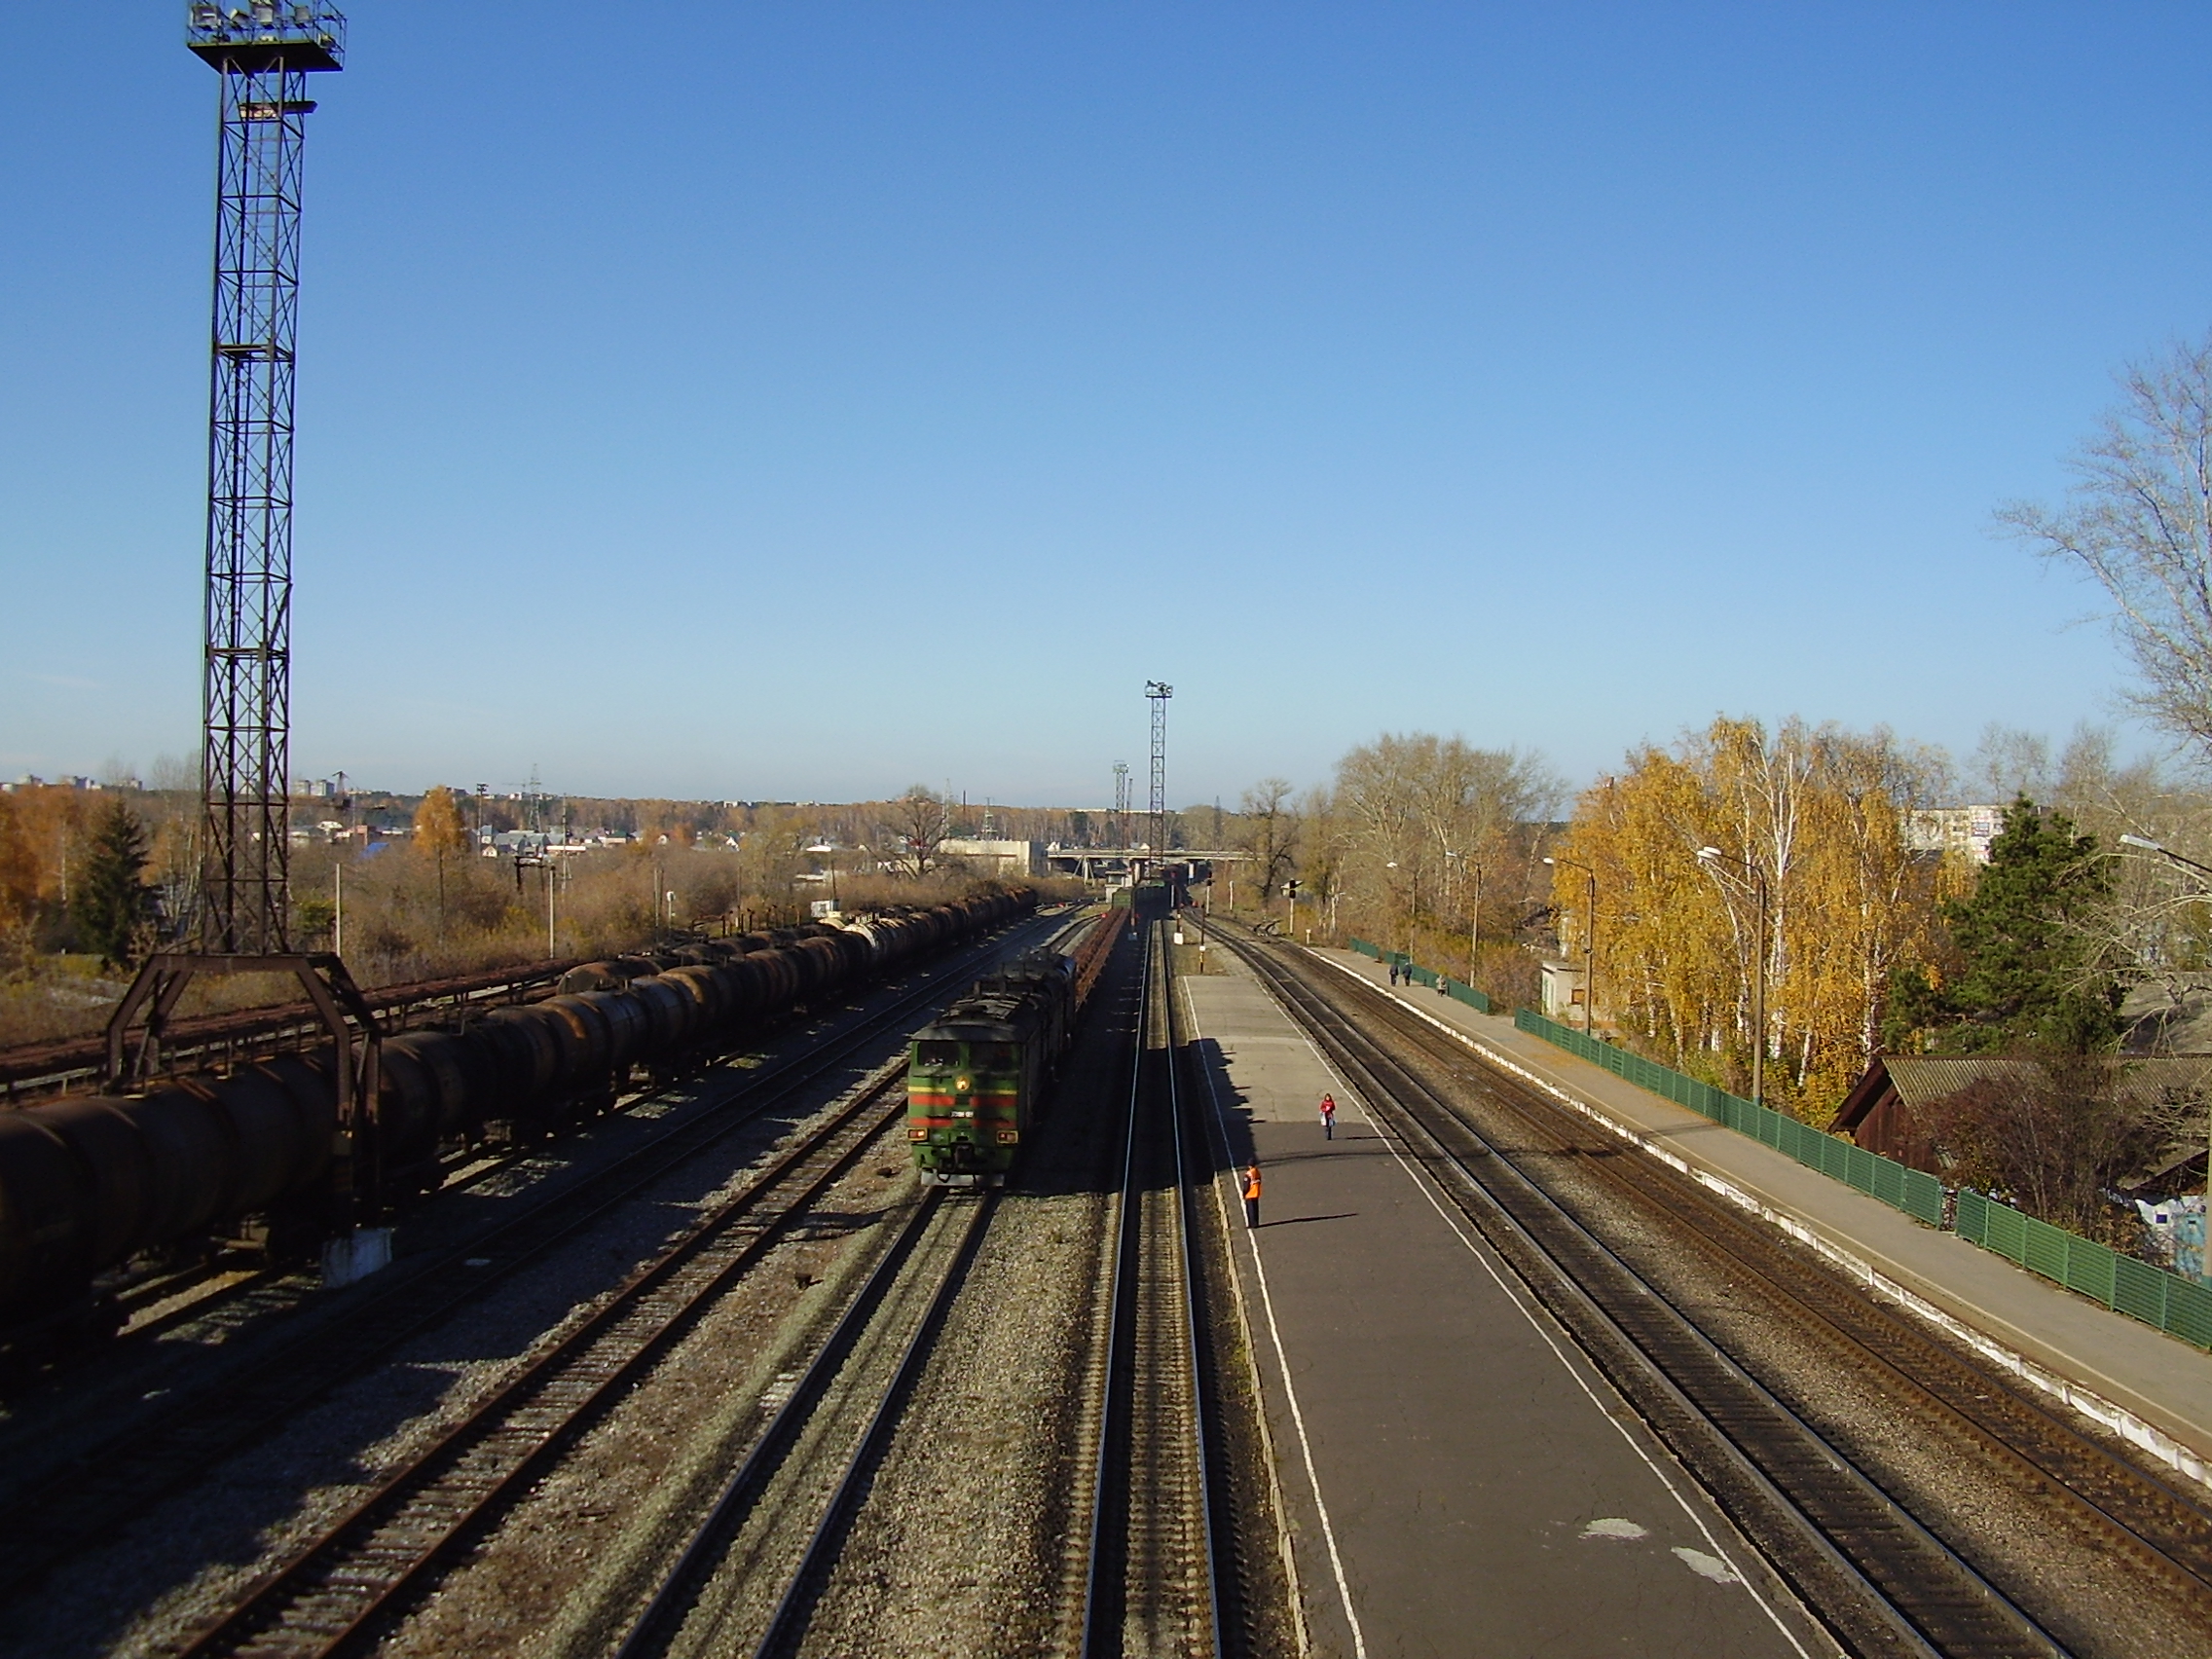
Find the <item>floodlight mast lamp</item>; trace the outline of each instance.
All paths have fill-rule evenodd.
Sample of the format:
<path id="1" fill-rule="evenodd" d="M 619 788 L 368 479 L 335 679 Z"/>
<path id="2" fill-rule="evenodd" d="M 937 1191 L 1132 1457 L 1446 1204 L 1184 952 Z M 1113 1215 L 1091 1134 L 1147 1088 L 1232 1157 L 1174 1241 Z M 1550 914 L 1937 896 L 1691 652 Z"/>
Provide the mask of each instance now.
<path id="1" fill-rule="evenodd" d="M 1172 686 L 1162 682 L 1147 681 L 1146 695 L 1151 703 L 1151 751 L 1149 854 L 1156 865 L 1162 866 L 1165 837 L 1165 753 L 1167 701 L 1173 694 Z"/>
<path id="2" fill-rule="evenodd" d="M 1757 903 L 1757 925 L 1754 963 L 1754 1037 L 1751 1088 L 1753 1104 L 1763 1106 L 1763 1058 L 1768 1040 L 1766 1003 L 1768 920 L 1770 905 L 1769 889 L 1764 870 L 1751 862 L 1726 854 L 1714 846 L 1705 846 L 1695 854 L 1699 861 L 1709 865 L 1726 863 L 1748 872 L 1754 883 Z"/>
<path id="3" fill-rule="evenodd" d="M 295 361 L 302 170 L 309 74 L 342 68 L 346 19 L 326 3 L 190 6 L 186 45 L 220 75 L 203 629 L 203 842 L 199 932 L 202 952 L 227 956 L 280 955 L 288 946 L 288 721 Z"/>

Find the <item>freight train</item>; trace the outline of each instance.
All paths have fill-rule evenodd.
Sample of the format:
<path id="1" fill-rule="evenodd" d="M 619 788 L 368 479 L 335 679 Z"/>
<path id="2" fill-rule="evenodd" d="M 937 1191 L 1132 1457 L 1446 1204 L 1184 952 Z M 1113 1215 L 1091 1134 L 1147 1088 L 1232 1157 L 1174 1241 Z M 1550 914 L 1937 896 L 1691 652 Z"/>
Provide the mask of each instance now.
<path id="1" fill-rule="evenodd" d="M 1076 1018 L 1128 919 L 1127 909 L 1111 909 L 1098 920 L 1074 957 L 1042 950 L 978 980 L 970 992 L 913 1037 L 909 1050 L 907 1130 L 914 1161 L 924 1179 L 950 1186 L 1003 1186 L 1043 1108 L 1058 1061 L 1072 1040 Z"/>
<path id="2" fill-rule="evenodd" d="M 610 1107 L 636 1077 L 659 1083 L 728 1050 L 747 1029 L 797 1004 L 817 1002 L 923 953 L 988 932 L 1035 906 L 1034 893 L 981 896 L 931 908 L 687 945 L 673 951 L 596 963 L 570 971 L 551 999 L 474 1014 L 459 1029 L 410 1031 L 382 1042 L 374 1150 L 383 1199 L 399 1204 L 441 1184 L 445 1153 L 474 1145 L 528 1143 Z M 213 1239 L 241 1236 L 249 1220 L 260 1236 L 313 1242 L 332 1217 L 337 1115 L 331 1052 L 325 1049 L 183 1079 L 142 1096 L 78 1098 L 0 1112 L 0 1346 L 66 1318 L 81 1333 L 115 1321 L 102 1276 L 154 1253 L 187 1255 Z"/>

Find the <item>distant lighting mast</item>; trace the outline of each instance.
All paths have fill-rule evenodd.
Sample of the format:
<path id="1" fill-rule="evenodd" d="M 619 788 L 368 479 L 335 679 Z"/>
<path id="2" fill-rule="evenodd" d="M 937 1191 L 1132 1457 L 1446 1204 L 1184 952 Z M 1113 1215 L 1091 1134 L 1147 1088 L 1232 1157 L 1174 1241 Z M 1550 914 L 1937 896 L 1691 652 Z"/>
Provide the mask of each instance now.
<path id="1" fill-rule="evenodd" d="M 1165 755 L 1167 700 L 1174 694 L 1172 686 L 1162 682 L 1147 681 L 1146 695 L 1151 703 L 1151 748 L 1149 855 L 1155 866 L 1164 865 L 1165 835 Z"/>
<path id="2" fill-rule="evenodd" d="M 203 768 L 203 848 L 199 932 L 203 953 L 245 956 L 282 953 L 288 944 L 288 719 L 295 358 L 302 167 L 309 74 L 342 69 L 346 19 L 327 3 L 270 4 L 189 6 L 187 47 L 221 75 L 209 429 L 209 479 L 205 551 Z"/>

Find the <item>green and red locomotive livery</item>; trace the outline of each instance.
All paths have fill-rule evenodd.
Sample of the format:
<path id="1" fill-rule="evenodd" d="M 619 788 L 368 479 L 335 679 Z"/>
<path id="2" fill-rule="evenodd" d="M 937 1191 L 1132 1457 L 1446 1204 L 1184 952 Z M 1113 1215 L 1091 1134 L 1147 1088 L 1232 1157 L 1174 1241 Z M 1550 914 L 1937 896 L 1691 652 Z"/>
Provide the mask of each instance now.
<path id="1" fill-rule="evenodd" d="M 1055 1066 L 1072 1038 L 1075 1017 L 1124 925 L 1125 914 L 1102 916 L 1074 958 L 1050 950 L 1033 953 L 984 979 L 912 1039 L 909 1053 L 907 1125 L 915 1162 L 925 1178 L 946 1186 L 1002 1186 L 1042 1108 Z"/>

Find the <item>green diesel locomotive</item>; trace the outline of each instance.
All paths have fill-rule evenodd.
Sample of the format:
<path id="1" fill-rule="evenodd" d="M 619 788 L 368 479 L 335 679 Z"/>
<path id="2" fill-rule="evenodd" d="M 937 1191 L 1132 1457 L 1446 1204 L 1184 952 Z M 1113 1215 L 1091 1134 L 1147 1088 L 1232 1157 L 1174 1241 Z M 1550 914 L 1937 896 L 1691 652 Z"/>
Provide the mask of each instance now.
<path id="1" fill-rule="evenodd" d="M 1128 911 L 1113 909 L 1098 917 L 1072 958 L 1055 950 L 1036 951 L 984 979 L 911 1040 L 908 1070 L 908 1134 L 916 1164 L 924 1179 L 954 1186 L 1002 1186 L 1039 1116 L 1053 1074 L 1073 1037 L 1076 1019 L 1126 927 Z"/>

